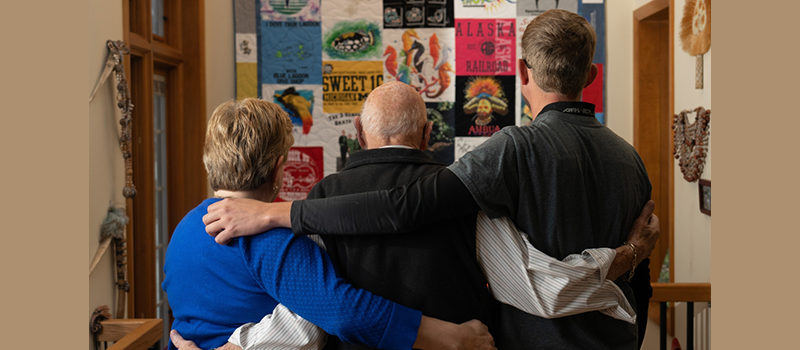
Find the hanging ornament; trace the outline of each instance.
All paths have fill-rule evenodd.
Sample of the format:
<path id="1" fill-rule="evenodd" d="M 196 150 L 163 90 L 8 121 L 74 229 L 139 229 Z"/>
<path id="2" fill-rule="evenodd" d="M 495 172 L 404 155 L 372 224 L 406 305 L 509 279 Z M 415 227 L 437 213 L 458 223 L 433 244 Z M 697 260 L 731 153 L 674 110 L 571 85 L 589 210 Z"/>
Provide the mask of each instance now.
<path id="1" fill-rule="evenodd" d="M 696 89 L 703 89 L 703 55 L 710 49 L 711 41 L 711 0 L 688 0 L 685 4 L 683 17 L 681 22 L 680 37 L 683 50 L 691 55 L 696 57 L 696 74 L 695 85 Z"/>
<path id="2" fill-rule="evenodd" d="M 116 41 L 108 40 L 106 44 L 109 50 L 109 54 L 104 71 L 101 76 L 91 94 L 89 100 L 90 103 L 99 89 L 105 82 L 112 72 L 115 73 L 116 86 L 117 90 L 117 106 L 120 110 L 121 114 L 121 118 L 119 122 L 121 126 L 120 139 L 119 137 L 120 146 L 124 160 L 126 183 L 123 189 L 123 196 L 126 198 L 133 198 L 136 194 L 136 189 L 133 183 L 131 132 L 132 114 L 133 105 L 131 101 L 127 80 L 124 68 L 124 56 L 129 54 L 130 52 L 123 41 Z"/>
<path id="3" fill-rule="evenodd" d="M 694 109 L 696 116 L 694 123 L 687 122 L 687 114 L 692 112 L 686 109 L 674 116 L 673 131 L 674 129 L 674 146 L 673 153 L 675 158 L 679 160 L 679 165 L 685 179 L 690 182 L 694 182 L 698 180 L 702 174 L 707 153 L 709 133 L 710 110 L 707 110 L 702 107 L 698 107 Z"/>

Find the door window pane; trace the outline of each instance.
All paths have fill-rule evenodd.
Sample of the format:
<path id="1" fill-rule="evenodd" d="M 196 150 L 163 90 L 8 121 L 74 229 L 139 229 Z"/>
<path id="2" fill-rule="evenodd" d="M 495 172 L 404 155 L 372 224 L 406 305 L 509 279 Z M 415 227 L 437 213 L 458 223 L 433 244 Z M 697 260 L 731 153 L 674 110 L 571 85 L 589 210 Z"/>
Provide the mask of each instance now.
<path id="1" fill-rule="evenodd" d="M 154 150 L 153 154 L 155 194 L 155 247 L 156 311 L 157 317 L 164 319 L 164 334 L 163 339 L 166 344 L 168 340 L 169 328 L 169 306 L 167 302 L 165 292 L 160 288 L 164 278 L 163 273 L 163 264 L 169 239 L 168 228 L 168 213 L 166 151 L 166 121 L 167 115 L 166 76 L 156 73 L 153 77 L 153 134 Z"/>
<path id="2" fill-rule="evenodd" d="M 152 31 L 154 35 L 164 36 L 164 0 L 151 0 L 152 24 Z"/>

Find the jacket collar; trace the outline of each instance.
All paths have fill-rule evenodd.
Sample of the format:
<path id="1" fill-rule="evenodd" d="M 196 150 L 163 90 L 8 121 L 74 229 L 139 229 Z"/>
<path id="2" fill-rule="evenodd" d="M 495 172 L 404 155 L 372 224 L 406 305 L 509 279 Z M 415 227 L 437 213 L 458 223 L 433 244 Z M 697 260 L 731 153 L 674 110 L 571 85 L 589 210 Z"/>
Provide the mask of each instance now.
<path id="1" fill-rule="evenodd" d="M 537 116 L 549 111 L 553 110 L 564 113 L 569 114 L 591 117 L 595 117 L 595 105 L 590 103 L 585 102 L 573 101 L 562 101 L 548 104 L 541 110 Z"/>
<path id="2" fill-rule="evenodd" d="M 362 150 L 353 154 L 348 158 L 344 169 L 346 170 L 365 165 L 384 163 L 405 163 L 428 164 L 439 164 L 431 159 L 425 152 L 417 149 L 393 148 L 381 148 L 377 149 Z"/>

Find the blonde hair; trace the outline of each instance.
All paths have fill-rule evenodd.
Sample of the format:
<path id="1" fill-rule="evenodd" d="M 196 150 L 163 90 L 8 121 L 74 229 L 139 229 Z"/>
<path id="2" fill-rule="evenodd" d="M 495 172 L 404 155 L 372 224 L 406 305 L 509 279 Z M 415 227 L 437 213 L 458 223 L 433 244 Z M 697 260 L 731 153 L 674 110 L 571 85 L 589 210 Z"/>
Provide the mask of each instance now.
<path id="1" fill-rule="evenodd" d="M 274 103 L 252 98 L 247 98 L 240 101 L 231 100 L 223 103 L 216 108 L 208 123 L 204 148 L 203 160 L 208 176 L 209 183 L 213 190 L 243 191 L 257 189 L 269 180 L 276 167 L 276 161 L 281 155 L 285 158 L 294 140 L 291 121 L 287 113 Z"/>
<path id="2" fill-rule="evenodd" d="M 402 82 L 394 81 L 382 85 L 373 90 L 368 96 L 362 107 L 362 111 L 360 117 L 362 126 L 365 132 L 374 135 L 387 139 L 400 136 L 413 140 L 421 134 L 420 129 L 427 121 L 427 111 L 424 100 L 414 88 Z"/>
<path id="3" fill-rule="evenodd" d="M 554 92 L 572 99 L 577 98 L 581 93 L 589 75 L 595 50 L 596 40 L 596 32 L 584 17 L 571 12 L 562 10 L 549 10 L 533 19 L 527 27 L 522 38 L 522 58 L 531 70 L 535 82 L 544 92 Z"/>

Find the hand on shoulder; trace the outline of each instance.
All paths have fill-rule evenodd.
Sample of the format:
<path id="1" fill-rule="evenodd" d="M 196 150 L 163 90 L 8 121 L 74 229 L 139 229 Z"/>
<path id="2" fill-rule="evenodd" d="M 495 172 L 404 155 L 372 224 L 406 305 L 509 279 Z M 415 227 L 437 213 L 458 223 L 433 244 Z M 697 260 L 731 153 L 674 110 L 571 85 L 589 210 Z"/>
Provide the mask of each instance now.
<path id="1" fill-rule="evenodd" d="M 203 221 L 206 226 L 206 232 L 214 238 L 217 243 L 224 245 L 234 238 L 262 233 L 276 227 L 290 227 L 290 218 L 291 202 L 269 203 L 251 199 L 244 199 L 228 198 L 208 206 L 208 213 L 203 217 Z"/>

